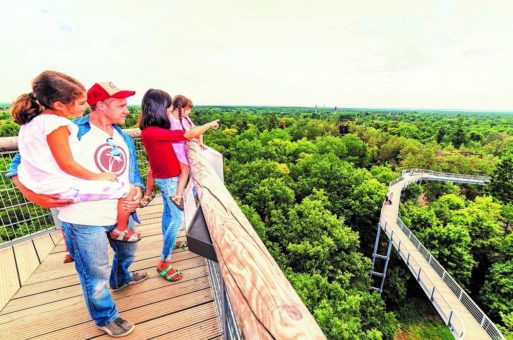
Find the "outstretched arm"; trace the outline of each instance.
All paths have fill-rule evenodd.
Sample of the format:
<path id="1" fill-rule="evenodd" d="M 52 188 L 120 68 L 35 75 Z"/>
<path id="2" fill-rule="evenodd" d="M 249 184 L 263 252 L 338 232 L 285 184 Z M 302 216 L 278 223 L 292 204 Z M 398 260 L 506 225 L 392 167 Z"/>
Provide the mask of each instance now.
<path id="1" fill-rule="evenodd" d="M 200 136 L 205 132 L 210 129 L 217 129 L 219 126 L 218 120 L 216 120 L 205 124 L 198 127 L 195 127 L 185 132 L 184 137 L 188 139 L 195 138 L 199 137 Z"/>
<path id="2" fill-rule="evenodd" d="M 69 205 L 73 203 L 73 199 L 60 199 L 58 194 L 50 195 L 41 194 L 37 194 L 25 187 L 19 180 L 17 175 L 11 177 L 13 182 L 20 191 L 25 198 L 35 204 L 42 207 L 46 208 L 50 208 L 63 207 Z"/>
<path id="3" fill-rule="evenodd" d="M 70 147 L 68 139 L 70 133 L 67 126 L 61 126 L 50 133 L 47 137 L 47 141 L 52 154 L 57 163 L 62 170 L 68 174 L 82 179 L 91 180 L 115 180 L 117 176 L 110 173 L 95 173 L 83 167 L 74 160 Z"/>

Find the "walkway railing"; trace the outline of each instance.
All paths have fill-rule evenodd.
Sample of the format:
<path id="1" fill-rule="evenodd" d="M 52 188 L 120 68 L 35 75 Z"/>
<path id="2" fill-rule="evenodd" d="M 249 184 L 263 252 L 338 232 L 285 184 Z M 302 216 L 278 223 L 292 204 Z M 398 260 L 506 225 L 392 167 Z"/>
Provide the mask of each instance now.
<path id="1" fill-rule="evenodd" d="M 445 298 L 436 289 L 435 285 L 423 271 L 422 273 L 422 266 L 415 261 L 411 254 L 400 240 L 394 239 L 394 235 L 393 230 L 387 229 L 387 222 L 382 227 L 385 232 L 389 237 L 397 251 L 412 273 L 414 277 L 426 294 L 438 312 L 453 334 L 459 339 L 463 338 L 465 334 L 465 327 L 458 315 L 451 307 Z"/>
<path id="2" fill-rule="evenodd" d="M 496 326 L 489 318 L 458 284 L 435 258 L 431 254 L 429 251 L 402 221 L 397 215 L 397 224 L 423 257 L 457 297 L 469 312 L 492 339 L 505 339 Z M 430 279 L 426 275 L 423 281 L 421 265 L 411 263 L 410 253 L 406 250 L 401 250 L 401 243 L 398 244 L 394 244 L 400 255 L 412 272 L 421 286 L 435 306 L 438 311 L 446 323 L 455 330 L 459 337 L 463 337 L 465 329 L 456 327 L 455 318 L 458 319 L 457 323 L 464 327 L 454 311 L 449 305 L 442 295 L 437 292 L 436 288 Z M 403 171 L 401 176 L 390 183 L 389 187 L 398 183 L 404 180 L 405 182 L 402 186 L 401 191 L 405 189 L 409 183 L 423 179 L 432 180 L 445 180 L 450 181 L 455 178 L 460 182 L 472 184 L 484 185 L 491 179 L 486 176 L 469 175 L 439 172 L 419 169 L 408 169 Z M 384 220 L 383 211 L 383 205 L 380 220 L 381 226 L 387 233 L 387 224 Z M 388 232 L 387 234 L 393 243 L 393 233 Z M 449 308 L 443 308 L 445 304 Z"/>

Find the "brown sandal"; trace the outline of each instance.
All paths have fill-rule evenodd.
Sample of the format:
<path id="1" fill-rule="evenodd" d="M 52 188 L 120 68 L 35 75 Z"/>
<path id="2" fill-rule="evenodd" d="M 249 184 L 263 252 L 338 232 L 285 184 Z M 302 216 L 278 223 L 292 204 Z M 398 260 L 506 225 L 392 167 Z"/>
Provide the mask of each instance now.
<path id="1" fill-rule="evenodd" d="M 140 208 L 143 208 L 149 205 L 150 202 L 155 198 L 155 194 L 153 192 L 152 194 L 143 196 L 143 197 L 140 202 L 139 205 Z"/>
<path id="2" fill-rule="evenodd" d="M 184 209 L 183 197 L 179 197 L 174 195 L 170 197 L 171 201 L 176 205 L 179 210 L 183 211 Z"/>

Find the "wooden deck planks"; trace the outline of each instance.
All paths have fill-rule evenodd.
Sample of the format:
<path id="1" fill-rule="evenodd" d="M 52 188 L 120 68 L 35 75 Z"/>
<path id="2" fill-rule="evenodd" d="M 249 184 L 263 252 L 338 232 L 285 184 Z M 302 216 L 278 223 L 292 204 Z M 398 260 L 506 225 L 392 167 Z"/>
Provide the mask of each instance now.
<path id="1" fill-rule="evenodd" d="M 185 336 L 196 339 L 209 339 L 223 336 L 214 303 L 205 259 L 185 249 L 178 249 L 173 252 L 173 264 L 184 273 L 184 279 L 174 283 L 170 283 L 162 279 L 155 270 L 162 244 L 160 220 L 160 204 L 156 200 L 139 214 L 144 223 L 140 229 L 145 237 L 139 243 L 136 259 L 130 270 L 147 270 L 150 276 L 148 280 L 113 293 L 118 308 L 124 317 L 137 324 L 134 334 L 127 338 L 170 337 L 169 331 L 176 336 Z M 24 263 L 26 282 L 19 290 L 14 253 L 12 248 L 0 250 L 0 263 L 3 272 L 10 266 L 13 275 L 0 275 L 1 290 L 0 299 L 8 287 L 17 292 L 0 313 L 0 338 L 13 339 L 35 338 L 40 339 L 81 339 L 103 337 L 104 333 L 95 326 L 88 314 L 84 303 L 81 286 L 73 264 L 62 264 L 64 246 L 60 231 L 56 231 L 37 241 L 31 242 L 32 250 L 28 245 L 18 246 L 18 256 L 27 255 L 32 260 L 39 257 L 45 260 L 29 275 L 30 262 Z M 183 228 L 179 235 L 181 240 L 186 236 Z M 2 297 L 7 300 L 12 294 Z"/>
<path id="2" fill-rule="evenodd" d="M 75 274 L 74 264 L 68 264 L 63 266 L 62 262 L 63 260 L 63 253 L 51 253 L 47 258 L 34 272 L 32 276 L 26 281 L 26 284 L 33 284 L 49 280 L 49 278 L 56 278 L 63 277 Z M 160 254 L 162 243 L 162 239 L 160 235 L 148 236 L 139 241 L 137 252 L 137 259 L 144 259 L 152 257 L 158 257 Z M 178 236 L 178 240 L 183 240 L 185 236 L 185 232 L 181 231 Z M 109 246 L 109 256 L 111 260 L 113 253 Z M 180 250 L 176 250 L 173 254 L 178 254 Z"/>
<path id="3" fill-rule="evenodd" d="M 216 315 L 215 308 L 212 296 L 208 290 L 204 290 L 195 293 L 183 295 L 173 300 L 165 300 L 135 309 L 123 312 L 124 317 L 137 325 L 136 329 L 132 335 L 131 339 L 144 339 L 155 335 L 159 335 L 173 330 L 188 322 L 207 319 Z M 104 335 L 105 334 L 102 330 L 98 329 L 92 321 L 89 321 L 72 327 L 64 328 L 60 330 L 34 337 L 36 339 L 46 339 L 50 340 L 61 339 L 86 339 Z M 145 325 L 144 322 L 153 321 L 149 325 Z M 164 317 L 172 314 L 168 319 Z M 109 339 L 107 335 L 102 338 Z"/>
<path id="4" fill-rule="evenodd" d="M 139 323 L 133 333 L 124 339 L 145 339 L 157 336 L 163 336 L 163 338 L 172 339 L 169 333 L 183 328 L 184 327 L 192 325 L 199 327 L 200 323 L 210 319 L 216 315 L 214 301 L 195 306 L 191 308 L 183 310 L 179 312 Z M 102 339 L 109 339 L 108 335 L 104 335 L 99 338 Z M 197 338 L 190 338 L 195 340 Z"/>
<path id="5" fill-rule="evenodd" d="M 7 303 L 8 303 L 10 299 L 20 287 L 18 275 L 16 267 L 16 263 L 12 247 L 8 247 L 6 248 L 0 249 L 0 266 L 2 273 L 0 276 L 0 312 Z"/>
<path id="6" fill-rule="evenodd" d="M 82 296 L 83 293 L 80 284 L 66 287 L 60 289 L 45 291 L 34 296 L 33 295 L 11 300 L 5 307 L 1 314 L 9 313 L 20 310 L 46 304 L 53 302 L 78 296 Z M 204 259 L 189 252 L 184 252 L 185 256 L 189 257 L 182 260 L 174 260 L 173 263 L 176 263 L 176 267 L 184 271 L 184 276 L 188 268 L 194 268 L 205 264 Z M 150 275 L 155 276 L 157 275 L 156 271 L 151 269 L 154 267 L 154 260 L 152 260 L 150 269 L 148 270 Z M 139 270 L 135 264 L 131 267 L 135 270 Z M 146 265 L 145 268 L 149 268 Z"/>
<path id="7" fill-rule="evenodd" d="M 33 239 L 34 244 L 39 260 L 42 261 L 46 258 L 51 251 L 55 248 L 55 245 L 50 235 L 48 234 L 43 236 Z"/>
<path id="8" fill-rule="evenodd" d="M 78 302 L 68 306 L 47 311 L 42 315 L 32 313 L 19 317 L 12 318 L 9 322 L 4 323 L 0 325 L 1 334 L 6 334 L 15 329 L 23 329 L 23 337 L 31 337 L 57 331 L 61 329 L 71 327 L 91 321 L 81 296 Z M 210 286 L 207 275 L 202 277 L 191 279 L 183 282 L 179 282 L 170 284 L 156 277 L 152 279 L 161 285 L 152 289 L 140 292 L 130 292 L 129 289 L 121 291 L 116 295 L 114 295 L 118 309 L 122 314 L 126 311 L 159 302 L 160 301 L 169 300 L 175 306 L 174 300 L 180 296 L 204 290 L 208 290 Z M 55 324 L 54 320 L 62 320 Z"/>
<path id="9" fill-rule="evenodd" d="M 154 338 L 155 339 L 165 340 L 166 339 L 185 339 L 204 340 L 211 339 L 222 336 L 222 332 L 219 325 L 219 321 L 215 317 L 210 319 L 201 321 L 195 324 L 191 324 L 190 326 L 184 327 L 175 331 L 164 334 Z"/>
<path id="10" fill-rule="evenodd" d="M 33 241 L 29 240 L 18 244 L 15 244 L 13 247 L 15 256 L 20 280 L 21 284 L 23 285 L 34 271 L 40 264 Z"/>
<path id="11" fill-rule="evenodd" d="M 0 333 L 6 327 L 12 327 L 7 324 L 14 325 L 15 320 L 27 320 L 26 318 L 32 315 L 37 315 L 41 313 L 49 313 L 57 315 L 59 310 L 64 310 L 71 311 L 75 309 L 79 307 L 85 308 L 83 297 L 82 295 L 77 295 L 70 298 L 60 300 L 45 304 L 19 310 L 6 314 L 0 315 Z M 150 272 L 151 277 L 142 285 L 131 286 L 125 290 L 113 293 L 114 299 L 127 297 L 131 295 L 136 295 L 151 290 L 155 289 L 157 290 L 171 285 Z M 185 278 L 179 282 L 171 284 L 178 289 L 183 284 L 188 284 L 189 281 L 197 280 L 203 278 L 208 278 L 208 272 L 204 266 L 190 268 L 183 271 Z M 74 306 L 78 303 L 78 307 Z"/>
<path id="12" fill-rule="evenodd" d="M 36 282 L 31 284 L 25 285 L 14 295 L 13 299 L 36 294 L 40 292 L 62 288 L 80 283 L 78 276 L 75 275 L 75 271 L 68 268 L 66 268 L 66 272 L 61 274 L 57 274 L 45 281 Z M 158 255 L 148 257 L 147 262 L 141 263 L 138 261 L 132 265 L 131 269 L 136 270 L 145 269 L 143 265 L 147 264 L 149 268 L 155 265 L 158 260 Z M 186 251 L 183 249 L 179 249 L 174 251 L 174 260 L 184 259 L 186 255 L 181 253 Z M 67 264 L 65 265 L 74 268 L 74 264 Z M 190 254 L 188 256 L 194 257 L 196 255 L 188 253 Z"/>

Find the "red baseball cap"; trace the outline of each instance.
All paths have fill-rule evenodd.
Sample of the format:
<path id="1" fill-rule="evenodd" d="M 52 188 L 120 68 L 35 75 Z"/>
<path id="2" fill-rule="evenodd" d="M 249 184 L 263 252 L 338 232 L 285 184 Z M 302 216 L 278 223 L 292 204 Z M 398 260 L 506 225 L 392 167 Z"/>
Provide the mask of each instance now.
<path id="1" fill-rule="evenodd" d="M 135 91 L 125 90 L 121 90 L 115 85 L 111 82 L 98 82 L 93 85 L 87 92 L 87 103 L 92 106 L 96 104 L 97 102 L 102 101 L 108 98 L 116 98 L 121 99 L 126 98 L 132 96 L 136 93 Z"/>

